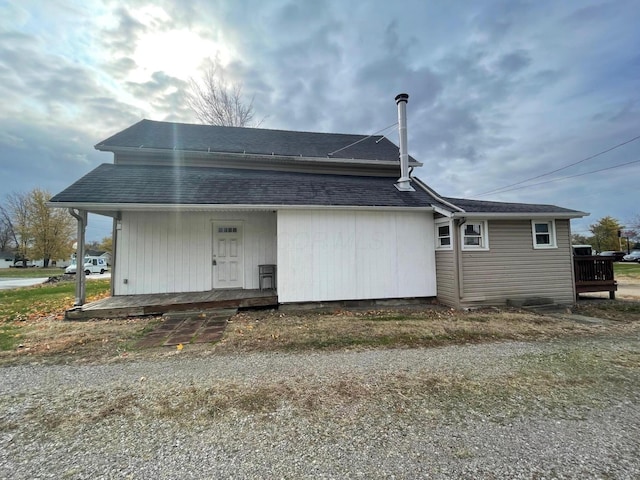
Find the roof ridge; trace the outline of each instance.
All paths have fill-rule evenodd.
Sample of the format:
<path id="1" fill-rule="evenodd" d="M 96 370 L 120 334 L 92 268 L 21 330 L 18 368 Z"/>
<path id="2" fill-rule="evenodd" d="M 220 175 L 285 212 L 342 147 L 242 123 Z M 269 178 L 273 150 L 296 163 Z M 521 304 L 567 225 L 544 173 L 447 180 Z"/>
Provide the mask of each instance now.
<path id="1" fill-rule="evenodd" d="M 195 127 L 204 127 L 228 129 L 237 129 L 263 131 L 300 134 L 307 134 L 326 135 L 352 137 L 372 137 L 376 136 L 375 134 L 353 133 L 327 132 L 304 130 L 293 130 L 277 128 L 250 127 L 242 126 L 233 126 L 217 125 L 182 122 L 176 122 L 143 118 L 139 121 L 127 128 L 130 128 L 144 122 L 149 122 L 159 124 L 192 126 Z M 380 134 L 382 138 L 387 136 Z"/>

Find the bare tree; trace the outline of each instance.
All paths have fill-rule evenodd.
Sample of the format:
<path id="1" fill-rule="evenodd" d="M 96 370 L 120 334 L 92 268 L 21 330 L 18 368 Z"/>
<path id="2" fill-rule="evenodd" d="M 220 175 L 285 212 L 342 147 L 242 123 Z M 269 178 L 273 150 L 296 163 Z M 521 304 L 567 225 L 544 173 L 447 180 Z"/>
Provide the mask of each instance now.
<path id="1" fill-rule="evenodd" d="M 187 96 L 187 103 L 202 123 L 219 126 L 232 126 L 239 127 L 250 126 L 254 117 L 253 98 L 247 104 L 243 99 L 242 91 L 243 87 L 242 83 L 228 83 L 221 68 L 214 64 L 207 69 L 200 81 L 190 79 L 190 91 Z M 261 121 L 251 126 L 259 126 Z"/>
<path id="2" fill-rule="evenodd" d="M 25 267 L 29 248 L 32 242 L 31 231 L 29 227 L 28 214 L 28 195 L 23 193 L 14 193 L 6 195 L 6 205 L 0 208 L 3 218 L 9 226 L 10 231 L 16 250 L 16 258 L 22 260 Z"/>
<path id="3" fill-rule="evenodd" d="M 8 220 L 6 216 L 4 207 L 0 205 L 0 251 L 7 251 L 14 248 L 14 236 L 10 221 Z"/>

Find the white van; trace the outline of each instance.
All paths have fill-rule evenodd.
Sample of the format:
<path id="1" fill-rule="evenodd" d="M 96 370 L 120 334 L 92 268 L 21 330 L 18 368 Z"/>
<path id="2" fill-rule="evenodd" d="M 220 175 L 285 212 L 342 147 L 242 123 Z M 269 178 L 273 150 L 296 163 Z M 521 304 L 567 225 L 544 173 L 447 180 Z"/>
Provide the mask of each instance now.
<path id="1" fill-rule="evenodd" d="M 107 260 L 101 257 L 96 257 L 88 256 L 85 257 L 84 270 L 86 275 L 93 273 L 97 273 L 104 274 L 108 269 Z M 77 267 L 76 263 L 73 263 L 65 269 L 65 273 L 70 274 L 75 274 L 77 271 Z"/>

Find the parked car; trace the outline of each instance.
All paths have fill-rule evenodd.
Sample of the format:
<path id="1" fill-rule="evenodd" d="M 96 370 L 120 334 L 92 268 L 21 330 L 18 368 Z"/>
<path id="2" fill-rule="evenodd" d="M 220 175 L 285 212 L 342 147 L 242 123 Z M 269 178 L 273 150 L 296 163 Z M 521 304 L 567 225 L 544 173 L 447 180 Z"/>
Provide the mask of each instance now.
<path id="1" fill-rule="evenodd" d="M 573 253 L 573 255 L 578 256 L 590 256 L 594 255 L 593 250 L 591 245 L 572 245 Z"/>
<path id="2" fill-rule="evenodd" d="M 626 255 L 623 257 L 623 261 L 628 262 L 640 262 L 640 250 L 635 250 L 630 253 L 631 254 Z"/>
<path id="3" fill-rule="evenodd" d="M 85 257 L 84 270 L 86 275 L 93 273 L 98 273 L 102 274 L 106 272 L 108 268 L 107 263 L 105 259 L 100 257 Z M 73 263 L 65 269 L 65 273 L 69 274 L 73 274 L 77 273 L 77 263 Z"/>
<path id="4" fill-rule="evenodd" d="M 625 252 L 619 251 L 604 251 L 600 253 L 599 252 L 599 256 L 614 257 L 614 261 L 622 261 L 625 256 Z"/>

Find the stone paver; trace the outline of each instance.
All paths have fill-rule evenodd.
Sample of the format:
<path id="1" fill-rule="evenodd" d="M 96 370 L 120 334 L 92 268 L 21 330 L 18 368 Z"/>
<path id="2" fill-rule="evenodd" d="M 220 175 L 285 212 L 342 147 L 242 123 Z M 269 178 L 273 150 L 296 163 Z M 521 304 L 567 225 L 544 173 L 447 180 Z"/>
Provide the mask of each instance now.
<path id="1" fill-rule="evenodd" d="M 181 344 L 198 343 L 211 343 L 219 340 L 222 336 L 226 327 L 228 319 L 236 313 L 236 309 L 226 309 L 222 310 L 216 310 L 181 312 L 164 314 L 162 323 L 149 333 L 137 343 L 137 347 L 144 348 L 162 346 L 173 346 Z"/>

